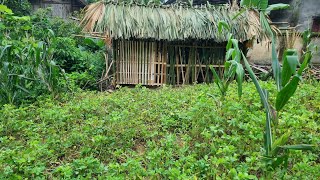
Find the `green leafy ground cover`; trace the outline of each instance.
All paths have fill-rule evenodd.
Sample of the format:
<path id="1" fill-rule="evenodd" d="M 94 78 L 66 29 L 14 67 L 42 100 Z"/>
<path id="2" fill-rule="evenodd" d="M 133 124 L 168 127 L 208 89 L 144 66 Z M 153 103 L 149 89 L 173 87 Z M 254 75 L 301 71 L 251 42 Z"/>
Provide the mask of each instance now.
<path id="1" fill-rule="evenodd" d="M 261 160 L 263 153 L 263 134 L 265 113 L 253 83 L 245 83 L 243 98 L 239 100 L 237 94 L 236 85 L 232 84 L 222 106 L 219 106 L 219 92 L 216 86 L 210 85 L 199 85 L 176 88 L 164 87 L 159 89 L 133 88 L 123 88 L 113 93 L 79 92 L 73 96 L 67 95 L 59 101 L 48 98 L 41 98 L 34 104 L 17 108 L 11 105 L 5 105 L 0 111 L 0 179 L 57 179 L 66 178 L 89 179 L 93 178 L 104 179 L 204 179 L 257 179 L 263 175 L 264 164 Z M 317 145 L 314 151 L 305 152 L 297 151 L 292 151 L 289 161 L 289 169 L 284 179 L 320 179 L 320 153 L 318 145 L 320 144 L 320 83 L 316 84 L 304 84 L 298 88 L 296 96 L 292 98 L 280 116 L 278 132 L 283 133 L 289 129 L 293 132 L 290 137 L 289 144 L 303 143 Z M 276 91 L 271 81 L 261 85 L 272 93 Z M 274 179 L 281 177 L 281 170 L 276 170 L 273 175 Z M 216 99 L 207 95 L 212 94 Z"/>

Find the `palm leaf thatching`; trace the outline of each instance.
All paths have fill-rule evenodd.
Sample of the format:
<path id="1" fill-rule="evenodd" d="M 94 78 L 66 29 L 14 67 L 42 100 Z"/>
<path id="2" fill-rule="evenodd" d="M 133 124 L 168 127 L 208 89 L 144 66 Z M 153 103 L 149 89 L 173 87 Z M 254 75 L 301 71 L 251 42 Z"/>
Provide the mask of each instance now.
<path id="1" fill-rule="evenodd" d="M 203 5 L 196 7 L 189 7 L 177 4 L 173 5 L 141 5 L 133 3 L 129 4 L 121 3 L 117 3 L 110 1 L 101 1 L 88 5 L 85 10 L 85 15 L 81 22 L 85 31 L 91 33 L 102 33 L 111 38 L 116 39 L 128 39 L 132 38 L 141 39 L 145 39 L 164 40 L 171 41 L 191 39 L 204 40 L 213 40 L 217 42 L 223 42 L 227 41 L 229 32 L 225 29 L 221 34 L 218 30 L 218 25 L 220 21 L 224 21 L 230 25 L 230 30 L 233 35 L 242 42 L 254 38 L 252 37 L 261 38 L 262 36 L 260 29 L 259 17 L 256 12 L 247 10 L 242 13 L 238 10 L 234 10 L 228 5 L 219 6 L 207 5 Z"/>

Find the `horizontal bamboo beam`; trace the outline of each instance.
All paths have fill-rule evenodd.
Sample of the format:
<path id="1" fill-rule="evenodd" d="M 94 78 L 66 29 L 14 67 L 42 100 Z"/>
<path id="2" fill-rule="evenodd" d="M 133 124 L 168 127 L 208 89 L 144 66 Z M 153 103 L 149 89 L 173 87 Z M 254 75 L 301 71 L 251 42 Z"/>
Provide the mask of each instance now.
<path id="1" fill-rule="evenodd" d="M 203 65 L 197 64 L 193 66 L 197 67 L 201 67 L 204 68 L 210 66 L 217 67 L 221 67 L 222 68 L 225 66 L 223 65 Z M 185 67 L 189 65 L 187 64 L 182 64 L 178 65 L 174 65 L 174 67 Z M 170 67 L 170 64 L 165 65 L 168 67 Z"/>
<path id="2" fill-rule="evenodd" d="M 194 48 L 198 48 L 213 49 L 222 49 L 226 47 L 224 46 L 197 46 L 183 45 L 175 45 L 169 44 L 166 46 L 171 47 L 185 47 Z"/>

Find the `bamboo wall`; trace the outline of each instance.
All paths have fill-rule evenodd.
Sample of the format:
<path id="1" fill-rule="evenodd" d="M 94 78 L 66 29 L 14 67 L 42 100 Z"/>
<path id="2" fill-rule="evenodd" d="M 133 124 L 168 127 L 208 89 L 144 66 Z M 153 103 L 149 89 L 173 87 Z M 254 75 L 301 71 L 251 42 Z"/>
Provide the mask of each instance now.
<path id="1" fill-rule="evenodd" d="M 164 84 L 169 84 L 176 85 L 206 82 L 212 82 L 212 73 L 209 68 L 209 65 L 213 65 L 218 71 L 222 71 L 224 62 L 225 46 L 206 46 L 178 44 L 159 41 L 122 40 L 114 40 L 114 56 L 116 63 L 116 76 L 117 84 L 138 84 L 154 86 L 158 86 Z"/>

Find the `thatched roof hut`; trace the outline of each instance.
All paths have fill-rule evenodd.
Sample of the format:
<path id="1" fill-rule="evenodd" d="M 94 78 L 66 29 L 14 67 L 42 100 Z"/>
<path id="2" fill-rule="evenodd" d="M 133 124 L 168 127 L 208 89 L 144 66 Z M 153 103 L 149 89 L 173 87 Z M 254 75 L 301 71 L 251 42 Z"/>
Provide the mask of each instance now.
<path id="1" fill-rule="evenodd" d="M 247 10 L 241 11 L 236 8 L 234 9 L 227 5 L 214 6 L 208 4 L 195 7 L 189 7 L 181 4 L 169 5 L 143 5 L 134 3 L 130 4 L 111 2 L 113 1 L 102 1 L 89 5 L 86 9 L 86 14 L 82 21 L 85 31 L 92 33 L 101 33 L 113 40 L 114 58 L 116 62 L 116 78 L 118 84 L 131 84 L 160 85 L 165 83 L 174 84 L 181 84 L 199 82 L 208 82 L 212 79 L 208 67 L 210 65 L 216 65 L 218 68 L 224 61 L 225 48 L 225 43 L 228 39 L 229 31 L 242 43 L 255 37 L 261 38 L 259 27 L 259 19 L 256 12 Z M 222 21 L 230 25 L 230 31 L 224 30 L 221 34 L 218 30 L 218 24 Z"/>

